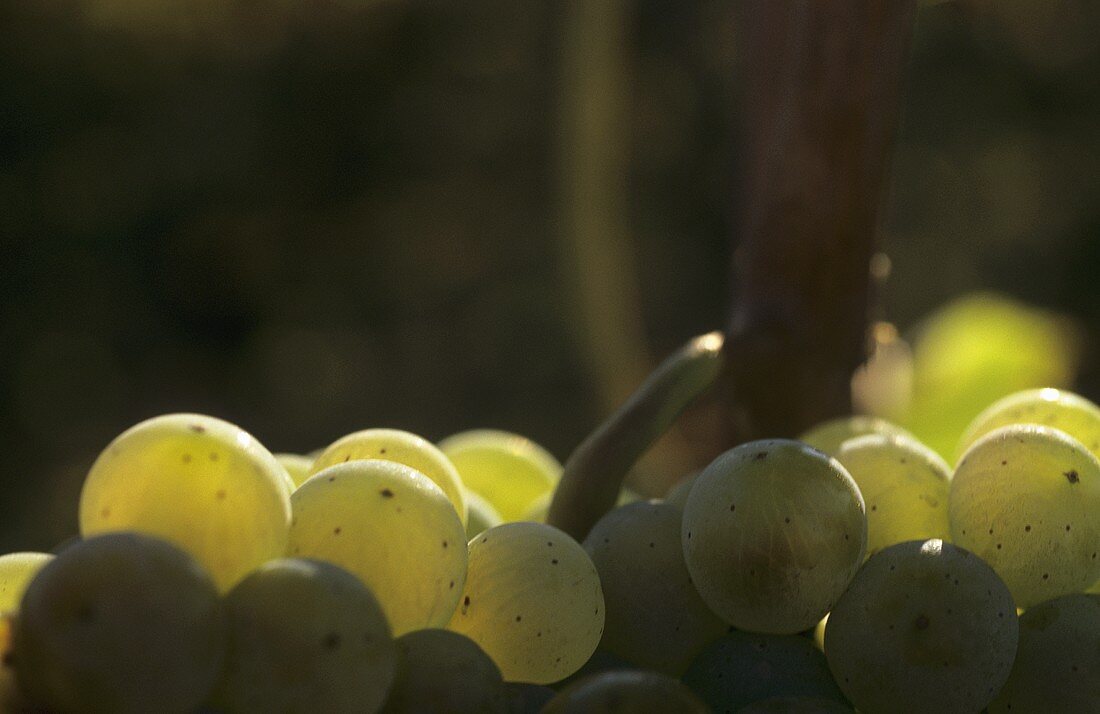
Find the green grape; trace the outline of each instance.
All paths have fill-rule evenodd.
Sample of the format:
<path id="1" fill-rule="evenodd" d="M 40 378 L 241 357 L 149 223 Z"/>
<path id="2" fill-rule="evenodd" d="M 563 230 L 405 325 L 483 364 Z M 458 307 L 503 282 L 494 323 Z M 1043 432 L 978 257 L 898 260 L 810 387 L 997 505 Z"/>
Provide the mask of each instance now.
<path id="1" fill-rule="evenodd" d="M 1018 605 L 1024 608 L 1060 595 L 1083 591 L 1100 578 L 1100 518 L 1100 462 L 1078 442 L 1059 430 L 1033 425 L 1016 425 L 1000 428 L 984 436 L 969 449 L 957 467 L 950 487 L 949 510 L 953 542 L 985 559 L 1009 587 Z"/>
<path id="2" fill-rule="evenodd" d="M 682 513 L 677 507 L 659 501 L 639 502 L 619 507 L 605 515 L 591 530 L 583 545 L 598 571 L 606 605 L 606 622 L 601 647 L 635 665 L 678 677 L 703 646 L 724 634 L 728 626 L 709 609 L 697 592 L 688 573 L 680 540 Z"/>
<path id="3" fill-rule="evenodd" d="M 768 635 L 733 631 L 701 651 L 682 678 L 683 682 L 694 691 L 715 711 L 734 711 L 759 700 L 780 696 L 816 696 L 840 702 L 846 701 L 833 679 L 824 656 L 807 637 L 796 635 Z"/>
<path id="4" fill-rule="evenodd" d="M 665 498 L 665 502 L 675 506 L 682 510 L 686 504 L 691 489 L 700 472 L 696 472 L 689 475 L 680 481 L 670 489 Z"/>
<path id="5" fill-rule="evenodd" d="M 469 569 L 461 601 L 447 628 L 472 638 L 494 660 L 506 680 L 542 684 L 560 681 L 580 668 L 597 648 L 604 626 L 604 601 L 597 571 L 583 548 L 565 533 L 551 526 L 534 523 L 508 523 L 487 530 L 469 543 Z"/>
<path id="6" fill-rule="evenodd" d="M 997 697 L 988 707 L 989 714 L 1001 714 L 1005 712 L 1093 712 L 1100 702 L 1100 595 L 1072 594 L 1042 603 L 1025 611 L 1019 620 L 1020 632 L 1016 658 L 1009 676 Z"/>
<path id="7" fill-rule="evenodd" d="M 379 602 L 357 577 L 332 564 L 304 559 L 276 559 L 265 564 L 245 578 L 225 596 L 230 635 L 224 673 L 211 702 L 227 714 L 245 712 L 375 712 L 379 710 L 394 679 L 398 652 Z"/>
<path id="8" fill-rule="evenodd" d="M 292 495 L 293 516 L 288 547 L 290 556 L 315 558 L 337 564 L 359 577 L 378 599 L 396 636 L 412 630 L 445 625 L 455 609 L 466 575 L 467 553 L 464 529 L 450 501 L 439 487 L 420 472 L 397 462 L 378 460 L 354 460 L 319 471 Z"/>
<path id="9" fill-rule="evenodd" d="M 963 549 L 937 539 L 901 543 L 882 550 L 868 560 L 830 614 L 825 634 L 825 654 L 837 684 L 863 714 L 923 712 L 978 712 L 992 700 L 1008 676 L 1016 651 L 1019 629 L 1015 606 L 1008 588 L 984 561 Z"/>
<path id="10" fill-rule="evenodd" d="M 534 501 L 520 519 L 523 522 L 528 522 L 545 523 L 547 518 L 549 508 L 554 495 L 554 492 L 548 492 Z M 622 506 L 642 499 L 640 495 L 630 489 L 622 488 L 616 501 L 615 506 Z"/>
<path id="11" fill-rule="evenodd" d="M 303 483 L 309 476 L 314 461 L 311 457 L 287 453 L 276 453 L 274 455 L 277 461 L 283 466 L 290 478 L 295 489 Z"/>
<path id="12" fill-rule="evenodd" d="M 213 580 L 189 555 L 166 541 L 136 533 L 111 533 L 76 543 L 45 565 L 31 582 L 24 595 L 15 632 L 14 658 L 18 683 L 32 701 L 48 709 L 60 711 L 145 712 L 192 712 L 206 699 L 216 681 L 224 659 L 226 643 L 226 617 Z"/>
<path id="13" fill-rule="evenodd" d="M 27 586 L 40 569 L 54 557 L 51 553 L 23 552 L 0 556 L 0 613 L 17 610 L 23 594 Z"/>
<path id="14" fill-rule="evenodd" d="M 507 713 L 508 705 L 500 670 L 478 645 L 463 635 L 443 629 L 428 629 L 408 633 L 397 639 L 399 662 L 398 674 L 383 710 L 387 714 L 418 714 L 423 711 L 438 714 L 464 714 L 478 712 L 484 714 Z"/>
<path id="15" fill-rule="evenodd" d="M 471 539 L 485 530 L 501 524 L 503 519 L 493 506 L 485 499 L 473 491 L 466 491 L 466 498 L 469 516 L 466 525 L 467 540 Z"/>
<path id="16" fill-rule="evenodd" d="M 681 538 L 688 570 L 703 600 L 724 620 L 743 630 L 778 634 L 793 634 L 813 627 L 840 596 L 863 560 L 868 529 L 863 502 L 856 484 L 839 463 L 805 444 L 787 440 L 771 440 L 746 443 L 722 454 L 698 476 L 684 508 Z"/>
<path id="17" fill-rule="evenodd" d="M 417 470 L 437 485 L 441 489 L 453 506 L 464 525 L 467 521 L 468 513 L 463 484 L 458 472 L 447 456 L 427 440 L 409 432 L 392 429 L 367 429 L 344 436 L 326 448 L 311 466 L 310 476 L 328 467 L 353 460 L 379 459 L 399 463 Z"/>
<path id="18" fill-rule="evenodd" d="M 753 703 L 741 709 L 737 710 L 737 714 L 854 714 L 855 710 L 846 704 L 826 698 L 803 696 L 792 696 L 790 697 L 775 697 Z"/>
<path id="19" fill-rule="evenodd" d="M 970 424 L 961 440 L 959 451 L 960 455 L 981 437 L 1000 427 L 1022 423 L 1036 424 L 1060 430 L 1081 442 L 1094 455 L 1100 458 L 1100 407 L 1088 400 L 1069 391 L 1050 388 L 1020 391 L 997 401 L 980 413 Z"/>
<path id="20" fill-rule="evenodd" d="M 854 479 L 864 500 L 868 524 L 867 557 L 892 544 L 910 540 L 934 538 L 949 539 L 948 500 L 950 469 L 940 456 L 912 438 L 898 435 L 870 434 L 845 441 L 834 456 Z"/>
<path id="21" fill-rule="evenodd" d="M 628 670 L 603 672 L 577 681 L 561 691 L 542 709 L 542 714 L 665 714 L 672 712 L 687 714 L 707 714 L 708 708 L 692 691 L 676 680 L 668 676 L 654 672 Z"/>
<path id="22" fill-rule="evenodd" d="M 845 441 L 854 437 L 873 434 L 899 435 L 914 438 L 908 431 L 886 420 L 876 417 L 861 415 L 856 415 L 832 419 L 814 426 L 799 436 L 798 440 L 815 448 L 833 457 Z"/>
<path id="23" fill-rule="evenodd" d="M 290 520 L 290 482 L 284 468 L 259 442 L 238 427 L 213 417 L 191 414 L 171 414 L 143 421 L 116 438 L 99 456 L 85 480 L 80 500 L 80 531 L 84 537 L 107 532 L 135 530 L 163 538 L 186 550 L 207 569 L 223 593 L 263 562 L 283 554 Z"/>
<path id="24" fill-rule="evenodd" d="M 440 442 L 439 447 L 455 465 L 465 485 L 489 501 L 500 514 L 505 522 L 520 520 L 535 500 L 553 490 L 560 477 L 562 466 L 556 458 L 536 443 L 520 435 L 498 430 L 480 429 L 457 433 Z"/>

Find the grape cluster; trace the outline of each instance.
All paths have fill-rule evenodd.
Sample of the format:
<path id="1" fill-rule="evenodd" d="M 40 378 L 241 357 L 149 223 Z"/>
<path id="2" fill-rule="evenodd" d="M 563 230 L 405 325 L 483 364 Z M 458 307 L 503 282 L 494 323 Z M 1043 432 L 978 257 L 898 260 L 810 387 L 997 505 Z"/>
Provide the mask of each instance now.
<path id="1" fill-rule="evenodd" d="M 141 422 L 109 443 L 89 471 L 79 503 L 80 537 L 49 553 L 0 555 L 0 712 L 779 712 L 1100 712 L 1100 408 L 1075 394 L 1047 389 L 1011 395 L 980 414 L 963 436 L 955 468 L 899 427 L 867 416 L 830 421 L 793 440 L 754 441 L 735 447 L 655 501 L 627 495 L 579 541 L 542 521 L 563 467 L 551 454 L 522 436 L 488 429 L 460 433 L 435 444 L 403 430 L 371 429 L 351 433 L 312 455 L 273 454 L 241 428 L 210 416 L 177 413 Z"/>

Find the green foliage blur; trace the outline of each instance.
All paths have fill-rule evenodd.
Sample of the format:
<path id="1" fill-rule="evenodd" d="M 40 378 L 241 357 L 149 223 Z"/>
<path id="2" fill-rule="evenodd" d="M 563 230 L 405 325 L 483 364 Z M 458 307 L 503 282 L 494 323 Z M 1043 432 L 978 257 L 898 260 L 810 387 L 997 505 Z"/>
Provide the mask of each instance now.
<path id="1" fill-rule="evenodd" d="M 622 394 L 605 386 L 615 376 L 600 355 L 626 353 L 649 366 L 689 336 L 722 326 L 726 317 L 739 78 L 730 2 L 615 1 L 591 36 L 620 38 L 605 49 L 620 77 L 602 120 L 619 129 L 605 178 L 621 196 L 602 217 L 624 240 L 568 233 L 575 162 L 568 162 L 570 121 L 600 121 L 562 99 L 590 64 L 568 37 L 579 4 L 527 1 L 331 0 L 325 3 L 225 0 L 0 0 L 0 552 L 50 548 L 76 531 L 76 495 L 92 459 L 114 435 L 143 418 L 169 411 L 203 411 L 237 422 L 275 451 L 311 451 L 352 430 L 372 426 L 403 427 L 435 440 L 466 428 L 489 427 L 525 432 L 563 459 Z M 960 0 L 921 4 L 882 238 L 892 267 L 875 312 L 908 335 L 940 304 L 975 289 L 994 290 L 1075 320 L 1074 387 L 1094 400 L 1100 397 L 1100 130 L 1100 4 L 1090 1 Z M 577 298 L 602 287 L 638 325 L 635 338 L 602 327 L 592 303 Z M 955 397 L 938 395 L 925 407 L 931 420 Z M 592 250 L 614 265 L 585 270 Z M 975 335 L 999 332 L 984 317 Z"/>

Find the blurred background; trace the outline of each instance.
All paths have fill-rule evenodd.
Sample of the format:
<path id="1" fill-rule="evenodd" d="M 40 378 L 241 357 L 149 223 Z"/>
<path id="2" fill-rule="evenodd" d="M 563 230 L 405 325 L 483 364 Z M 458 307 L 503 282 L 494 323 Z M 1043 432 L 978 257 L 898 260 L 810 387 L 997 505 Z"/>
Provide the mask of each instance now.
<path id="1" fill-rule="evenodd" d="M 274 451 L 311 451 L 352 430 L 374 426 L 405 428 L 435 441 L 464 428 L 495 427 L 527 434 L 561 458 L 665 355 L 689 337 L 726 323 L 739 81 L 751 68 L 737 65 L 731 2 L 479 0 L 457 3 L 416 0 L 0 0 L 0 551 L 48 549 L 75 532 L 79 484 L 98 452 L 123 429 L 158 412 L 202 411 L 236 422 Z M 1100 394 L 1100 3 L 1084 0 L 963 0 L 921 4 L 883 233 L 873 380 L 857 378 L 857 403 L 908 424 L 936 423 L 953 408 L 962 422 L 1007 386 L 1071 385 L 1095 401 Z M 671 460 L 636 485 L 652 493 L 714 454 L 696 453 Z M 945 384 L 969 388 L 960 405 L 944 404 Z"/>

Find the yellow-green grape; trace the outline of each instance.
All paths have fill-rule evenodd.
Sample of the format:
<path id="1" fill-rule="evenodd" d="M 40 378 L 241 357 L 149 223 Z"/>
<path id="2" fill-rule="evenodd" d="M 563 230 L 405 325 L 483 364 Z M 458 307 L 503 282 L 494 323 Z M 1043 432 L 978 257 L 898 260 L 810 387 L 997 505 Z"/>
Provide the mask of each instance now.
<path id="1" fill-rule="evenodd" d="M 423 712 L 438 714 L 508 714 L 509 708 L 501 673 L 490 657 L 473 641 L 459 633 L 440 629 L 427 629 L 408 633 L 398 638 L 399 664 L 397 676 L 389 696 L 382 711 L 386 714 L 419 714 Z"/>
<path id="2" fill-rule="evenodd" d="M 1031 423 L 1061 430 L 1079 441 L 1096 456 L 1100 459 L 1100 406 L 1070 391 L 1045 388 L 1018 392 L 997 401 L 980 413 L 970 424 L 960 442 L 960 454 L 981 437 L 1000 427 L 1021 423 Z"/>
<path id="3" fill-rule="evenodd" d="M 292 480 L 295 489 L 299 486 L 309 477 L 311 468 L 314 462 L 313 458 L 296 454 L 284 453 L 277 453 L 273 455 L 284 468 Z"/>
<path id="4" fill-rule="evenodd" d="M 193 712 L 206 700 L 221 670 L 226 648 L 226 620 L 214 581 L 188 554 L 166 541 L 136 533 L 113 533 L 86 539 L 65 550 L 41 569 L 25 591 L 15 631 L 14 658 L 18 681 L 28 698 L 46 709 L 64 712 Z"/>
<path id="5" fill-rule="evenodd" d="M 824 639 L 829 616 L 827 613 L 816 625 L 813 632 L 813 640 L 815 645 L 819 650 L 824 651 Z"/>
<path id="6" fill-rule="evenodd" d="M 230 714 L 250 712 L 378 712 L 394 679 L 398 654 L 387 621 L 377 600 L 358 578 L 333 564 L 307 559 L 279 559 L 268 562 L 249 575 L 227 594 L 224 599 L 229 623 L 229 645 L 223 675 L 211 700 L 218 710 Z"/>
<path id="7" fill-rule="evenodd" d="M 804 696 L 792 696 L 790 697 L 775 697 L 753 703 L 741 709 L 737 710 L 737 714 L 854 714 L 855 710 L 846 704 L 828 698 Z"/>
<path id="8" fill-rule="evenodd" d="M 211 574 L 223 593 L 264 561 L 283 555 L 290 521 L 290 482 L 283 467 L 258 441 L 238 427 L 213 417 L 193 414 L 172 414 L 149 419 L 120 434 L 99 456 L 85 480 L 80 500 L 80 527 L 83 537 L 107 532 L 133 530 L 164 538 L 189 552 Z"/>
<path id="9" fill-rule="evenodd" d="M 468 519 L 466 525 L 466 531 L 467 539 L 471 539 L 485 530 L 501 524 L 503 519 L 493 506 L 485 499 L 473 491 L 467 491 L 466 498 L 468 509 Z"/>
<path id="10" fill-rule="evenodd" d="M 553 492 L 548 492 L 534 501 L 523 515 L 520 520 L 527 522 L 545 523 L 547 518 L 548 512 L 553 496 Z M 620 490 L 615 506 L 617 507 L 641 500 L 641 496 L 635 492 L 626 488 Z"/>
<path id="11" fill-rule="evenodd" d="M 461 600 L 447 628 L 470 637 L 494 660 L 507 681 L 547 684 L 562 680 L 580 668 L 596 649 L 604 628 L 604 600 L 597 570 L 581 546 L 565 533 L 548 525 L 533 523 L 507 523 L 486 531 L 469 543 L 469 570 Z"/>
<path id="12" fill-rule="evenodd" d="M 865 503 L 868 525 L 867 556 L 893 544 L 910 540 L 935 538 L 950 539 L 950 527 L 948 517 L 948 495 L 951 470 L 941 457 L 914 439 L 899 435 L 871 434 L 850 439 L 842 444 L 835 456 L 856 482 Z"/>
<path id="13" fill-rule="evenodd" d="M 606 605 L 606 619 L 601 648 L 635 665 L 679 677 L 702 647 L 726 633 L 727 625 L 709 609 L 697 592 L 688 573 L 680 540 L 682 513 L 679 508 L 659 501 L 639 501 L 617 508 L 607 514 L 593 527 L 583 544 L 598 571 Z"/>
<path id="14" fill-rule="evenodd" d="M 835 456 L 842 443 L 854 437 L 870 434 L 900 435 L 915 438 L 906 430 L 886 420 L 876 417 L 861 415 L 855 415 L 828 420 L 811 428 L 799 436 L 798 440 L 811 446 L 831 456 Z"/>
<path id="15" fill-rule="evenodd" d="M 714 711 L 738 711 L 743 707 L 759 700 L 781 696 L 816 696 L 840 702 L 846 701 L 833 679 L 824 655 L 815 647 L 809 638 L 798 635 L 768 635 L 733 631 L 704 648 L 681 679 Z"/>
<path id="16" fill-rule="evenodd" d="M 0 556 L 0 613 L 17 610 L 25 589 L 29 583 L 41 568 L 53 558 L 52 554 L 33 552 L 22 552 Z"/>
<path id="17" fill-rule="evenodd" d="M 707 714 L 708 708 L 692 691 L 673 678 L 656 672 L 638 671 L 611 671 L 598 674 L 576 681 L 558 693 L 542 710 L 542 714 L 665 714 L 672 712 L 687 714 Z"/>
<path id="18" fill-rule="evenodd" d="M 409 432 L 392 429 L 367 429 L 344 436 L 325 449 L 312 465 L 310 472 L 311 476 L 330 466 L 354 460 L 378 459 L 403 464 L 423 474 L 441 489 L 453 506 L 463 524 L 467 523 L 468 513 L 463 484 L 458 472 L 448 457 L 429 441 Z"/>
<path id="19" fill-rule="evenodd" d="M 456 606 L 466 577 L 467 557 L 465 531 L 450 501 L 439 487 L 420 472 L 397 462 L 378 460 L 354 460 L 319 471 L 292 495 L 293 517 L 287 554 L 296 557 L 316 558 L 334 563 L 357 575 L 377 597 L 396 637 L 411 630 L 445 626 Z"/>
<path id="20" fill-rule="evenodd" d="M 813 627 L 840 596 L 863 560 L 868 529 L 863 500 L 854 481 L 839 463 L 805 444 L 788 440 L 767 440 L 746 443 L 722 454 L 697 477 L 684 510 L 681 538 L 688 570 L 703 600 L 724 620 L 743 630 L 790 635 Z"/>
<path id="21" fill-rule="evenodd" d="M 438 446 L 454 464 L 467 488 L 479 494 L 490 502 L 506 522 L 520 520 L 536 499 L 552 491 L 560 478 L 562 466 L 556 458 L 536 443 L 522 436 L 504 431 L 482 429 L 461 432 L 441 441 Z"/>
<path id="22" fill-rule="evenodd" d="M 825 654 L 837 684 L 857 709 L 865 714 L 902 714 L 921 712 L 978 712 L 992 700 L 1009 675 L 1016 651 L 1019 629 L 1015 606 L 1008 588 L 984 561 L 965 550 L 937 539 L 907 542 L 889 547 L 869 558 L 831 613 L 825 633 Z"/>
<path id="23" fill-rule="evenodd" d="M 1084 591 L 1100 577 L 1100 462 L 1078 442 L 1059 430 L 1033 425 L 1016 425 L 996 429 L 972 445 L 957 466 L 950 488 L 949 511 L 953 542 L 985 559 L 1009 587 L 1018 605 L 1024 608 L 1064 594 Z"/>
<path id="24" fill-rule="evenodd" d="M 988 707 L 989 714 L 1001 714 L 1009 712 L 1091 712 L 1100 706 L 1100 595 L 1073 594 L 1042 603 L 1025 611 L 1019 620 L 1020 632 L 1016 658 L 1007 681 L 996 698 Z"/>
<path id="25" fill-rule="evenodd" d="M 665 502 L 675 506 L 682 510 L 686 504 L 691 489 L 700 472 L 696 472 L 687 476 L 672 487 L 665 497 Z"/>

